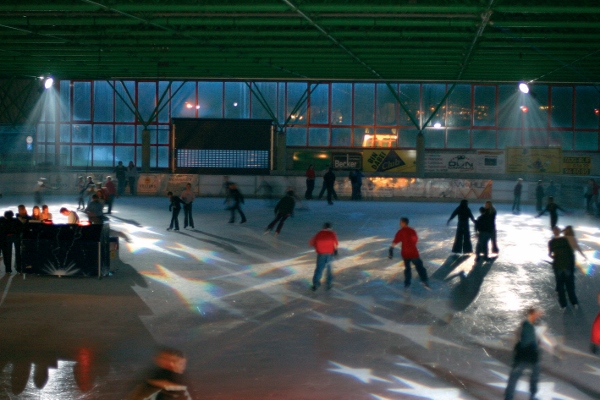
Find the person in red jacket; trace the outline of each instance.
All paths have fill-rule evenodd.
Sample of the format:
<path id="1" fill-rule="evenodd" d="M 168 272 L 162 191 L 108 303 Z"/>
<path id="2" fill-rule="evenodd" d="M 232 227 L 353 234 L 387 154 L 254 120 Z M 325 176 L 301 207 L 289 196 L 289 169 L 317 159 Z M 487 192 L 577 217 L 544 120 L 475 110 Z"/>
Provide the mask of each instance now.
<path id="1" fill-rule="evenodd" d="M 316 291 L 320 285 L 320 281 L 324 270 L 327 267 L 326 286 L 327 290 L 331 289 L 333 277 L 331 270 L 331 263 L 333 260 L 333 256 L 337 254 L 338 241 L 336 233 L 331 228 L 331 224 L 327 222 L 324 224 L 323 229 L 316 234 L 309 242 L 310 246 L 314 247 L 317 253 L 317 258 L 316 267 L 313 278 L 313 284 L 311 287 L 311 291 Z"/>
<path id="2" fill-rule="evenodd" d="M 594 354 L 598 354 L 598 347 L 600 347 L 600 312 L 596 317 L 592 327 L 591 338 L 591 349 Z M 598 303 L 600 306 L 600 292 L 598 295 Z"/>
<path id="3" fill-rule="evenodd" d="M 418 237 L 416 231 L 408 226 L 409 224 L 409 219 L 403 216 L 400 220 L 401 229 L 397 232 L 389 249 L 389 253 L 388 258 L 393 259 L 393 249 L 398 243 L 402 243 L 401 255 L 404 261 L 405 267 L 404 273 L 405 277 L 404 287 L 408 288 L 411 284 L 412 275 L 411 270 L 411 263 L 414 264 L 422 284 L 425 288 L 430 290 L 427 272 L 423 265 L 419 252 L 416 245 L 418 241 Z"/>

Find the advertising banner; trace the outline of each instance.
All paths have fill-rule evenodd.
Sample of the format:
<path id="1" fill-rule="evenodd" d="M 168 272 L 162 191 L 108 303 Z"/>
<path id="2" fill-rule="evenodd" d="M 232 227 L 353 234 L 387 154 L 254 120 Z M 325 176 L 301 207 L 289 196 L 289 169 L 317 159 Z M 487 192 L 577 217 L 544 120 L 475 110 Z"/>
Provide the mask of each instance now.
<path id="1" fill-rule="evenodd" d="M 425 157 L 425 172 L 451 173 L 479 173 L 502 174 L 505 170 L 505 156 L 503 151 L 483 151 L 475 153 L 445 153 L 438 152 L 434 153 L 426 152 Z"/>
<path id="2" fill-rule="evenodd" d="M 297 171 L 306 171 L 311 164 L 313 165 L 315 170 L 318 171 L 323 170 L 330 165 L 331 159 L 331 154 L 325 151 L 321 152 L 299 151 L 293 153 L 293 169 Z"/>
<path id="3" fill-rule="evenodd" d="M 363 159 L 362 157 L 362 153 L 333 153 L 331 157 L 332 167 L 337 170 L 350 170 L 357 169 L 362 170 L 362 163 Z"/>
<path id="4" fill-rule="evenodd" d="M 542 148 L 530 147 L 506 147 L 506 172 L 511 173 L 558 174 L 562 173 L 562 149 L 559 147 L 546 147 Z"/>
<path id="5" fill-rule="evenodd" d="M 159 192 L 166 192 L 163 190 L 161 190 L 162 180 L 163 175 L 159 174 L 140 174 L 137 184 L 137 192 L 140 194 L 159 194 Z"/>
<path id="6" fill-rule="evenodd" d="M 443 179 L 394 178 L 376 178 L 364 179 L 363 190 L 363 196 L 366 198 L 397 197 L 428 198 L 473 199 L 480 199 L 482 200 L 491 199 L 492 195 L 492 180 Z"/>
<path id="7" fill-rule="evenodd" d="M 370 172 L 416 172 L 416 150 L 388 150 L 383 149 L 379 150 L 365 150 L 363 154 L 363 171 Z"/>
<path id="8" fill-rule="evenodd" d="M 562 166 L 562 173 L 572 175 L 590 175 L 592 166 L 591 157 L 585 156 L 580 157 L 563 157 Z"/>
<path id="9" fill-rule="evenodd" d="M 188 182 L 192 187 L 192 191 L 197 194 L 199 191 L 199 179 L 197 174 L 172 174 L 168 176 L 168 180 L 166 188 L 166 192 L 171 191 L 178 196 L 185 188 Z"/>

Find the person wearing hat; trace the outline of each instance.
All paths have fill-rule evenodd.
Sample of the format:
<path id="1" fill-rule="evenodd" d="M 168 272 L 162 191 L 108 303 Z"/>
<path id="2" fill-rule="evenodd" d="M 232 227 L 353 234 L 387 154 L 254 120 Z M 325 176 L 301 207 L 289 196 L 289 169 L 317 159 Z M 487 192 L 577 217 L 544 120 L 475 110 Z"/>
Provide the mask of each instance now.
<path id="1" fill-rule="evenodd" d="M 513 191 L 514 197 L 514 199 L 512 209 L 513 213 L 520 213 L 520 203 L 522 191 L 522 183 L 523 179 L 519 177 Z"/>
<path id="2" fill-rule="evenodd" d="M 538 182 L 536 188 L 536 210 L 537 212 L 541 212 L 543 208 L 544 189 L 543 185 L 542 180 L 538 180 Z"/>

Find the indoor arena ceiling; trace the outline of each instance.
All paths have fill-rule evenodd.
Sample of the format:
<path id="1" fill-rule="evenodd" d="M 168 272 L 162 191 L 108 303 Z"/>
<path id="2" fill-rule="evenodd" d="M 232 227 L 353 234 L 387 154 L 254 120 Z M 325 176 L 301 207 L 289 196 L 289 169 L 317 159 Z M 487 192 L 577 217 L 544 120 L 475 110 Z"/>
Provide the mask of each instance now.
<path id="1" fill-rule="evenodd" d="M 531 81 L 597 83 L 600 79 L 600 3 L 596 0 L 345 0 L 250 0 L 246 1 L 154 0 L 1 0 L 0 9 L 0 76 L 34 76 L 50 74 L 63 79 L 96 79 L 117 78 L 293 80 L 480 81 Z"/>

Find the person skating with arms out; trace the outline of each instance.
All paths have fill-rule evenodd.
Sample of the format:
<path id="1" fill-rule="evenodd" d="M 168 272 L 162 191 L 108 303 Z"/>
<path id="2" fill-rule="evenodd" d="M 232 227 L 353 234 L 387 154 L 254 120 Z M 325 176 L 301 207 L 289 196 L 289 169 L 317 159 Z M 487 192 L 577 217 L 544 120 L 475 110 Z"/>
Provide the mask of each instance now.
<path id="1" fill-rule="evenodd" d="M 393 259 L 393 249 L 398 243 L 402 243 L 401 255 L 404 261 L 405 267 L 404 273 L 405 277 L 404 287 L 406 288 L 410 287 L 412 278 L 411 264 L 414 264 L 422 284 L 426 289 L 431 290 L 429 285 L 427 272 L 423 265 L 417 246 L 418 238 L 416 231 L 409 226 L 409 219 L 403 216 L 400 220 L 400 226 L 401 228 L 396 234 L 389 249 L 388 258 Z"/>

